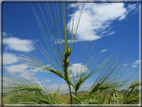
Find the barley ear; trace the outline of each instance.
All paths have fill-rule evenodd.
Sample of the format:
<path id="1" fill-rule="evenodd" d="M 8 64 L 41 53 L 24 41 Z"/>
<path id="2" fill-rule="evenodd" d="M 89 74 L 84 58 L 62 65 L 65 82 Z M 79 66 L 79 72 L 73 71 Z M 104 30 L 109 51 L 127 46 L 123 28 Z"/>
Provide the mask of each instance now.
<path id="1" fill-rule="evenodd" d="M 98 91 L 99 87 L 100 87 L 101 83 L 97 83 L 94 88 L 90 91 L 90 95 L 91 94 L 95 92 Z"/>
<path id="2" fill-rule="evenodd" d="M 69 46 L 66 51 L 65 49 L 63 61 L 64 71 L 65 79 L 67 82 L 67 83 L 71 85 L 70 79 L 68 65 L 69 67 L 69 59 L 68 58 L 71 54 L 71 49 L 69 49 Z"/>
<path id="3" fill-rule="evenodd" d="M 110 96 L 109 103 L 112 104 L 119 104 L 119 95 L 118 90 L 114 89 L 113 89 Z"/>
<path id="4" fill-rule="evenodd" d="M 139 82 L 134 82 L 136 83 L 132 83 L 129 87 L 129 88 L 133 88 L 137 86 L 139 86 Z"/>
<path id="5" fill-rule="evenodd" d="M 35 86 L 28 86 L 26 87 L 22 87 L 20 88 L 21 92 L 23 90 L 32 91 L 36 91 L 40 92 L 44 91 L 40 88 Z"/>
<path id="6" fill-rule="evenodd" d="M 104 90 L 106 90 L 110 88 L 108 85 L 103 85 L 101 86 L 100 86 L 98 90 L 100 90 L 102 92 Z"/>
<path id="7" fill-rule="evenodd" d="M 82 78 L 80 79 L 79 80 L 76 84 L 75 86 L 75 90 L 79 90 L 80 85 L 84 82 Z"/>

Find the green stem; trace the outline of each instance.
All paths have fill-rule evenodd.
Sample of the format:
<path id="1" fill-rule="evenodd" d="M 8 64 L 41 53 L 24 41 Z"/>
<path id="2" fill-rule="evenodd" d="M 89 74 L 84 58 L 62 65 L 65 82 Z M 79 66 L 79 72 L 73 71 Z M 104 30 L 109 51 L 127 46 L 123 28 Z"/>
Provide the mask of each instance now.
<path id="1" fill-rule="evenodd" d="M 71 89 L 71 85 L 69 83 L 69 87 L 70 95 L 70 104 L 72 104 L 72 100 Z"/>
<path id="2" fill-rule="evenodd" d="M 77 90 L 75 90 L 75 95 L 77 98 Z"/>
<path id="3" fill-rule="evenodd" d="M 75 95 L 77 98 L 77 90 L 75 90 Z M 76 103 L 77 105 L 77 100 Z"/>

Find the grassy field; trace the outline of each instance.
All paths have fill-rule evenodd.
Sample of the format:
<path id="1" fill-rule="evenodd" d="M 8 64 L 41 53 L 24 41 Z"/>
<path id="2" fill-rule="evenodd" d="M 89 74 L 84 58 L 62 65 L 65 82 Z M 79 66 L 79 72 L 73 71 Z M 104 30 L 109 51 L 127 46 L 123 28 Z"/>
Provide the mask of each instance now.
<path id="1" fill-rule="evenodd" d="M 89 104 L 87 103 L 91 104 L 91 100 L 93 105 L 93 100 L 95 104 L 95 100 L 97 105 L 97 101 L 100 105 L 101 104 L 101 100 L 100 102 L 101 98 L 105 95 L 103 94 L 97 93 L 93 96 L 88 95 L 85 93 L 79 93 L 78 95 L 78 99 L 82 101 L 84 104 Z M 69 94 L 64 94 L 66 95 L 58 95 L 57 98 L 61 100 L 59 101 L 66 103 L 64 104 L 69 104 L 70 103 L 69 100 Z M 119 93 L 119 97 L 120 103 L 118 104 L 124 104 L 123 101 L 124 93 L 119 92 L 121 93 Z M 109 104 L 110 93 L 109 92 L 106 96 L 105 100 L 104 100 L 103 104 Z M 137 104 L 140 102 L 137 101 L 133 104 Z"/>
<path id="2" fill-rule="evenodd" d="M 19 93 L 12 95 L 11 93 L 11 96 L 7 95 L 4 96 L 3 101 L 4 99 L 4 104 L 70 104 L 70 97 L 69 95 L 71 94 L 62 94 L 58 95 L 52 94 L 50 96 L 50 100 L 48 97 L 46 101 L 46 97 L 44 100 L 41 100 L 39 96 L 32 93 L 22 93 L 18 94 Z M 110 95 L 110 91 L 109 93 L 108 91 L 103 102 L 102 101 L 103 98 L 105 94 L 103 93 L 97 92 L 92 95 L 91 95 L 87 92 L 79 92 L 77 97 L 79 101 L 80 101 L 84 104 L 109 104 Z M 119 104 L 124 104 L 123 99 L 125 93 L 121 91 L 119 93 Z M 73 98 L 73 104 L 80 104 L 77 100 Z M 137 104 L 139 103 L 139 99 L 135 100 L 132 104 Z M 136 93 L 133 92 L 131 96 L 135 95 L 137 96 L 139 95 L 138 92 Z M 34 99 L 30 102 L 28 101 L 32 100 L 29 98 L 33 98 Z M 14 98 L 12 97 L 15 96 Z M 41 102 L 36 102 L 39 101 Z"/>

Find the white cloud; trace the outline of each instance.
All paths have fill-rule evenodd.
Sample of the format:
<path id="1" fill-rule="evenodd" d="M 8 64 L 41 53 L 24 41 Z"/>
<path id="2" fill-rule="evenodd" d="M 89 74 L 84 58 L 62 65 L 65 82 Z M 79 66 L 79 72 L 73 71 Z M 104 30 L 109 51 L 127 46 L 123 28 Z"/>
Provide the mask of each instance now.
<path id="1" fill-rule="evenodd" d="M 126 13 L 124 14 L 117 20 L 121 21 L 126 18 L 127 13 L 126 15 Z"/>
<path id="2" fill-rule="evenodd" d="M 107 50 L 108 49 L 103 49 L 103 51 L 102 49 L 100 53 L 106 52 Z"/>
<path id="3" fill-rule="evenodd" d="M 139 64 L 141 60 L 136 60 L 132 63 L 132 67 L 137 67 Z"/>
<path id="4" fill-rule="evenodd" d="M 12 37 L 8 38 L 4 38 L 3 41 L 4 44 L 8 46 L 6 48 L 18 51 L 27 52 L 29 52 L 35 49 L 33 45 L 33 41 L 31 40 L 24 39 L 23 41 L 22 39 L 15 37 Z"/>
<path id="5" fill-rule="evenodd" d="M 84 65 L 83 65 L 80 63 L 77 63 L 73 64 L 70 68 L 69 66 L 69 70 L 73 73 L 71 73 L 71 77 L 74 76 L 76 76 L 84 72 L 87 72 L 88 70 L 88 68 Z M 72 74 L 73 74 L 73 75 L 72 76 Z"/>
<path id="6" fill-rule="evenodd" d="M 7 53 L 3 53 L 3 64 L 12 64 L 18 62 L 18 56 L 17 58 L 16 54 Z M 1 59 L 1 58 L 0 57 L 0 59 Z"/>
<path id="7" fill-rule="evenodd" d="M 108 34 L 108 35 L 112 35 L 116 32 L 114 31 L 109 33 Z"/>
<path id="8" fill-rule="evenodd" d="M 137 8 L 136 4 L 129 4 L 128 6 L 128 10 L 129 12 Z"/>
<path id="9" fill-rule="evenodd" d="M 120 21 L 126 18 L 127 14 L 128 15 L 132 10 L 134 15 L 138 10 L 137 6 L 135 5 L 137 4 L 129 4 L 127 8 L 127 12 L 126 10 L 125 14 L 122 15 L 119 19 Z"/>
<path id="10" fill-rule="evenodd" d="M 24 64 L 19 64 L 15 65 L 5 66 L 6 70 L 11 73 L 13 74 L 14 73 L 24 73 L 28 67 L 28 65 Z"/>
<path id="11" fill-rule="evenodd" d="M 61 40 L 57 39 L 57 42 L 55 42 L 56 45 L 58 41 L 58 44 L 62 43 L 60 44 L 64 43 L 64 40 L 62 38 Z M 74 40 L 74 44 L 75 43 L 81 41 L 79 40 Z M 69 43 L 73 42 L 72 40 L 68 40 L 67 43 Z"/>
<path id="12" fill-rule="evenodd" d="M 140 60 L 136 60 L 136 62 L 135 60 L 133 64 L 139 64 L 140 62 Z"/>
<path id="13" fill-rule="evenodd" d="M 108 28 L 110 28 L 111 24 L 114 20 L 121 20 L 125 19 L 128 13 L 128 11 L 135 9 L 135 5 L 130 5 L 128 9 L 125 6 L 124 8 L 124 3 L 96 3 L 85 3 L 84 6 L 80 21 L 77 34 L 77 40 L 86 41 L 86 40 L 90 41 L 99 39 L 103 37 L 103 35 L 98 34 L 105 31 L 107 31 Z M 71 27 L 69 28 L 72 28 L 73 19 L 74 20 L 74 24 L 73 29 L 74 27 L 74 34 L 77 26 L 77 25 L 80 13 L 81 7 L 82 6 L 81 3 L 77 3 L 78 7 L 78 9 L 75 13 L 70 15 L 71 16 L 70 25 Z M 111 35 L 115 33 L 113 30 L 110 34 L 108 31 L 108 35 Z M 69 22 L 68 25 L 69 27 Z"/>
<path id="14" fill-rule="evenodd" d="M 15 75 L 26 78 L 26 79 L 30 79 L 32 77 L 33 78 L 35 77 L 33 77 L 36 72 L 32 71 L 30 67 L 26 64 L 17 64 L 13 65 L 5 66 L 6 71 L 11 74 L 14 75 Z"/>
<path id="15" fill-rule="evenodd" d="M 133 65 L 132 67 L 137 67 L 137 65 Z"/>

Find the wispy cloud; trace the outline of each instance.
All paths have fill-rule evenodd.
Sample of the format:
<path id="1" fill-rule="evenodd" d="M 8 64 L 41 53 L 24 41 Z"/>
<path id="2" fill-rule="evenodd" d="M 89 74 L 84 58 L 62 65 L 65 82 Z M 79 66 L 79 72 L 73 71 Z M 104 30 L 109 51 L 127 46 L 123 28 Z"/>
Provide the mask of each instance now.
<path id="1" fill-rule="evenodd" d="M 101 53 L 108 51 L 106 50 L 108 49 L 104 49 L 99 52 Z"/>
<path id="2" fill-rule="evenodd" d="M 15 37 L 8 37 L 10 38 L 5 38 L 4 37 L 3 42 L 6 46 L 6 49 L 14 50 L 19 51 L 25 52 L 29 52 L 35 49 L 34 44 L 33 46 L 33 41 L 31 40 L 26 39 L 22 39 Z"/>
<path id="3" fill-rule="evenodd" d="M 28 65 L 24 64 L 14 64 L 16 65 L 5 66 L 5 68 L 8 72 L 13 74 L 16 73 L 22 73 L 26 72 L 26 70 L 28 67 Z"/>
<path id="4" fill-rule="evenodd" d="M 129 4 L 127 8 L 127 11 L 119 18 L 119 22 L 120 21 L 126 18 L 127 15 L 131 12 L 133 12 L 134 15 L 138 10 L 137 4 Z"/>
<path id="5" fill-rule="evenodd" d="M 19 58 L 15 55 L 17 54 L 7 53 L 3 53 L 3 64 L 13 64 L 19 61 L 18 60 Z M 1 60 L 1 56 L 0 58 Z"/>
<path id="6" fill-rule="evenodd" d="M 69 69 L 72 73 L 70 74 L 71 78 L 73 76 L 76 76 L 84 72 L 87 72 L 88 70 L 88 68 L 84 65 L 80 63 L 77 63 L 73 64 L 73 65 L 69 67 Z M 72 75 L 72 74 L 73 74 L 74 75 Z"/>
<path id="7" fill-rule="evenodd" d="M 104 32 L 109 35 L 112 35 L 116 32 L 114 31 L 110 31 L 109 28 L 110 28 L 112 23 L 114 20 L 118 20 L 121 21 L 125 19 L 129 12 L 135 9 L 136 9 L 136 5 L 134 4 L 128 6 L 128 8 L 124 7 L 124 3 L 102 3 L 104 4 L 96 3 L 85 3 L 84 6 L 80 21 L 80 23 L 78 29 L 77 36 L 77 40 L 84 41 L 90 41 L 99 39 L 103 37 L 104 35 L 100 33 L 103 32 Z M 73 32 L 75 33 L 77 26 L 78 20 L 80 13 L 81 7 L 81 3 L 77 3 L 78 9 L 74 14 L 68 15 L 72 17 L 71 18 L 70 22 L 69 21 L 68 26 L 69 26 L 69 23 L 75 23 L 74 24 L 74 27 L 73 25 L 74 30 Z M 72 24 L 70 24 L 70 28 L 72 28 Z M 70 6 L 73 7 L 73 5 Z M 74 22 L 73 21 L 74 19 Z"/>
<path id="8" fill-rule="evenodd" d="M 109 33 L 108 34 L 108 35 L 112 35 L 116 32 L 114 31 Z"/>
<path id="9" fill-rule="evenodd" d="M 136 62 L 135 60 L 133 64 L 139 64 L 140 62 L 140 60 L 136 60 Z"/>
<path id="10" fill-rule="evenodd" d="M 137 67 L 139 65 L 134 65 L 131 67 Z"/>
<path id="11" fill-rule="evenodd" d="M 54 43 L 57 44 L 57 43 L 60 44 L 61 42 L 61 44 L 65 42 L 63 39 L 57 39 L 57 42 Z M 68 40 L 67 43 L 69 43 L 73 42 L 73 40 Z M 79 40 L 74 40 L 74 43 L 81 41 Z"/>
<path id="12" fill-rule="evenodd" d="M 141 60 L 136 60 L 132 63 L 132 67 L 137 67 L 139 64 Z"/>
<path id="13" fill-rule="evenodd" d="M 31 68 L 26 64 L 15 64 L 13 65 L 9 65 L 5 66 L 6 71 L 12 75 L 15 75 L 27 78 L 28 79 L 30 79 L 32 76 L 34 79 L 34 74 L 37 73 L 31 70 L 33 68 Z"/>
<path id="14" fill-rule="evenodd" d="M 134 9 L 134 14 L 137 10 L 138 12 L 137 4 L 129 4 L 128 7 L 128 12 L 133 11 Z"/>

